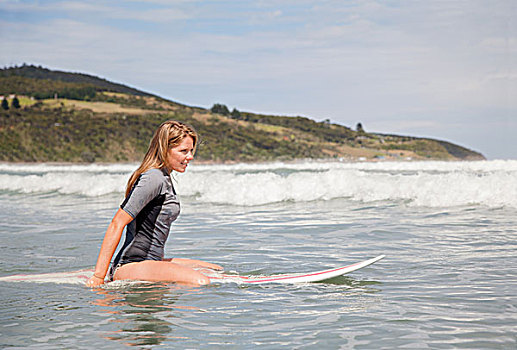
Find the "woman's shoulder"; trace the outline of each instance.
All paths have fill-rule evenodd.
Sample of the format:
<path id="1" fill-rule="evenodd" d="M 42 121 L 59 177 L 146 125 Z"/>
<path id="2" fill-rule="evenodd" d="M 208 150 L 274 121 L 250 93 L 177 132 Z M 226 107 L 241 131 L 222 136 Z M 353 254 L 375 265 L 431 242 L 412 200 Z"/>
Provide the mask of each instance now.
<path id="1" fill-rule="evenodd" d="M 148 191 L 161 191 L 162 188 L 166 187 L 165 184 L 167 181 L 166 174 L 160 169 L 154 168 L 146 171 L 141 174 L 135 185 L 136 187 L 144 188 Z"/>
<path id="2" fill-rule="evenodd" d="M 152 168 L 142 173 L 142 177 L 143 176 L 154 178 L 162 178 L 166 175 L 163 169 L 156 168 Z"/>
<path id="3" fill-rule="evenodd" d="M 167 181 L 167 175 L 164 171 L 164 170 L 156 168 L 154 168 L 148 170 L 141 174 L 141 181 L 154 183 L 155 185 L 160 184 Z"/>
<path id="4" fill-rule="evenodd" d="M 161 170 L 157 168 L 152 168 L 150 169 L 149 169 L 142 173 L 142 175 L 151 176 L 159 174 L 161 174 Z"/>

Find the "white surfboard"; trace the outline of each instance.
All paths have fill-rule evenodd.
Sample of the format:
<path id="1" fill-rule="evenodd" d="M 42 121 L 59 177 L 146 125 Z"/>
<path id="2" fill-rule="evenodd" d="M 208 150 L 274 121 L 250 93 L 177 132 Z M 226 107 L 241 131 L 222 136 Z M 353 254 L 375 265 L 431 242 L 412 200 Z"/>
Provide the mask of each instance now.
<path id="1" fill-rule="evenodd" d="M 93 275 L 93 269 L 85 269 L 81 270 L 68 272 L 46 273 L 40 274 L 23 274 L 1 277 L 0 276 L 0 281 L 11 282 L 22 282 L 45 283 L 70 284 L 85 284 L 88 279 Z"/>
<path id="2" fill-rule="evenodd" d="M 277 283 L 302 283 L 323 281 L 352 272 L 370 265 L 382 259 L 386 255 L 381 255 L 374 258 L 353 264 L 336 268 L 306 273 L 281 274 L 277 275 L 261 276 L 248 276 L 225 274 L 214 271 L 207 273 L 206 270 L 202 272 L 208 276 L 213 283 L 227 283 L 250 284 Z M 93 275 L 93 269 L 84 269 L 79 271 L 35 274 L 23 274 L 0 277 L 0 282 L 22 282 L 45 283 L 70 284 L 85 284 L 88 279 Z"/>
<path id="3" fill-rule="evenodd" d="M 247 276 L 223 274 L 214 273 L 213 275 L 208 274 L 208 277 L 214 282 L 220 282 L 225 283 L 230 282 L 250 284 L 277 283 L 299 283 L 318 282 L 323 281 L 343 275 L 352 272 L 370 265 L 384 258 L 386 255 L 381 255 L 374 258 L 353 264 L 336 268 L 306 273 L 283 274 L 264 276 Z"/>

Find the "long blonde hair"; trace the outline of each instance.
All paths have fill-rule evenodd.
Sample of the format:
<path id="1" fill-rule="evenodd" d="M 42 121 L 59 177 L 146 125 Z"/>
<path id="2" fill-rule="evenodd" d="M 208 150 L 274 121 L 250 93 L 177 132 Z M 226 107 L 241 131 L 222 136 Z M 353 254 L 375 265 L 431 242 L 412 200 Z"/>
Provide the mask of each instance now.
<path id="1" fill-rule="evenodd" d="M 169 120 L 161 124 L 154 134 L 152 138 L 148 149 L 141 164 L 135 172 L 130 176 L 126 189 L 126 197 L 128 196 L 135 183 L 142 173 L 154 168 L 161 169 L 168 166 L 166 163 L 167 159 L 167 153 L 169 149 L 178 145 L 187 137 L 190 136 L 193 140 L 194 149 L 195 151 L 198 139 L 198 136 L 194 128 L 188 125 L 177 121 Z"/>

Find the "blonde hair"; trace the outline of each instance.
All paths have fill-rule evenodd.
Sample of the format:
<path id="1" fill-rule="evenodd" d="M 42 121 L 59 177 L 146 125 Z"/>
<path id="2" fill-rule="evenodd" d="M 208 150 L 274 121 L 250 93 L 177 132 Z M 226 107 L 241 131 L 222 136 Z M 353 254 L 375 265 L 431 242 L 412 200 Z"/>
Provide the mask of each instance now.
<path id="1" fill-rule="evenodd" d="M 167 153 L 169 149 L 178 145 L 187 137 L 190 136 L 193 140 L 194 149 L 195 151 L 198 139 L 198 136 L 194 128 L 188 125 L 177 121 L 169 120 L 170 121 L 163 122 L 155 132 L 150 142 L 150 144 L 141 164 L 135 172 L 131 176 L 128 181 L 126 189 L 126 197 L 128 196 L 135 183 L 142 173 L 154 168 L 161 169 L 168 166 L 166 163 L 167 159 Z"/>

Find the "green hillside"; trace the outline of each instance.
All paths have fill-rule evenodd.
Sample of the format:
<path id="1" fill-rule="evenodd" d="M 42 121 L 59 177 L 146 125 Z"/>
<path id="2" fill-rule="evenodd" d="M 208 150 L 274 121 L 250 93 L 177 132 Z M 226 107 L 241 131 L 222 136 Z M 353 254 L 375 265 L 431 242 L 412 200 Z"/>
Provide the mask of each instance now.
<path id="1" fill-rule="evenodd" d="M 110 82 L 104 79 L 81 73 L 73 73 L 51 70 L 41 67 L 23 64 L 22 66 L 5 69 L 0 69 L 0 94 L 14 93 L 30 95 L 31 94 L 36 94 L 51 90 L 58 93 L 65 89 L 92 88 L 97 91 L 108 91 L 117 92 L 140 96 L 152 96 L 151 94 L 120 84 Z M 25 84 L 25 86 L 19 84 L 21 83 Z"/>
<path id="2" fill-rule="evenodd" d="M 24 65 L 20 67 L 0 69 L 0 95 L 5 96 L 4 108 L 0 108 L 0 161 L 21 162 L 132 162 L 141 160 L 153 132 L 160 123 L 169 119 L 184 121 L 194 126 L 201 136 L 202 141 L 198 149 L 197 159 L 208 161 L 265 161 L 310 158 L 326 159 L 333 158 L 356 159 L 360 158 L 413 159 L 485 159 L 482 155 L 462 147 L 443 141 L 405 136 L 374 134 L 327 122 L 317 122 L 308 118 L 264 115 L 234 110 L 230 112 L 226 106 L 217 104 L 211 110 L 183 105 L 119 84 L 85 74 L 54 71 L 40 67 Z M 15 107 L 13 101 L 14 95 L 19 102 L 19 108 Z"/>

